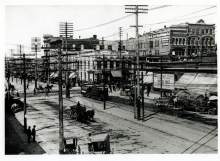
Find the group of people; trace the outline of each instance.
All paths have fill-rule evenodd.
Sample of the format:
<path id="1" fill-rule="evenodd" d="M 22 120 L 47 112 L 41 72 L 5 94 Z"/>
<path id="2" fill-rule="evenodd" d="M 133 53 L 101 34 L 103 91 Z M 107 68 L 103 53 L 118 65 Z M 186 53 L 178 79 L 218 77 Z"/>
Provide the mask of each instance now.
<path id="1" fill-rule="evenodd" d="M 120 85 L 116 84 L 118 85 L 108 85 L 108 87 L 111 93 L 114 91 L 115 91 L 120 89 Z"/>
<path id="2" fill-rule="evenodd" d="M 28 128 L 26 132 L 27 136 L 27 139 L 28 143 L 31 143 L 31 139 L 32 137 L 32 141 L 35 142 L 36 142 L 35 137 L 36 139 L 36 126 L 35 124 L 32 128 L 32 130 L 30 126 L 28 126 Z"/>

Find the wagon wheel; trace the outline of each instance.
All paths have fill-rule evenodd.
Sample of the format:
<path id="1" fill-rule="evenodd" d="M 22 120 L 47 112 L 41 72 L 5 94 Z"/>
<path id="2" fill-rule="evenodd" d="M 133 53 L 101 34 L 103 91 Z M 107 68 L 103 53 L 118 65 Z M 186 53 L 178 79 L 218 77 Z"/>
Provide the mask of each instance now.
<path id="1" fill-rule="evenodd" d="M 71 110 L 69 110 L 65 113 L 67 113 L 68 118 L 71 118 L 71 112 L 72 114 Z"/>

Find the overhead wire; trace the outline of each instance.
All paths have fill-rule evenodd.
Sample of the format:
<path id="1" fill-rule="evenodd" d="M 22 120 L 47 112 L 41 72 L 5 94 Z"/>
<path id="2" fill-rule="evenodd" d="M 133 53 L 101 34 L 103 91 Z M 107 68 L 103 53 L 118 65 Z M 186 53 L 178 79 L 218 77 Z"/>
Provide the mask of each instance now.
<path id="1" fill-rule="evenodd" d="M 207 14 L 203 15 L 196 16 L 192 17 L 182 18 L 180 17 L 191 16 L 192 14 L 196 14 L 201 12 L 207 10 L 214 8 L 216 8 L 216 6 L 213 6 L 209 7 L 195 11 L 181 16 L 175 18 L 169 19 L 165 21 L 162 21 L 154 23 L 149 24 L 145 24 L 145 26 L 152 26 L 154 25 L 168 23 L 166 22 L 178 21 L 186 19 L 192 19 L 192 18 L 208 16 L 215 14 L 214 12 L 212 13 Z M 114 33 L 110 35 L 104 36 L 105 38 L 107 37 L 111 37 L 116 35 L 117 34 L 119 33 L 117 32 Z M 130 27 L 124 30 L 121 31 L 125 31 L 132 28 Z M 156 8 L 154 9 L 156 9 L 160 8 L 158 7 Z"/>
<path id="2" fill-rule="evenodd" d="M 104 26 L 109 24 L 114 23 L 118 21 L 122 20 L 129 17 L 133 15 L 133 13 L 129 14 L 125 16 L 123 16 L 119 18 L 113 20 L 100 24 L 89 27 L 78 29 L 77 29 L 73 31 L 78 31 L 78 32 L 92 29 Z M 160 6 L 148 9 L 149 10 L 154 10 L 163 8 L 172 6 L 170 5 L 163 5 L 161 6 Z"/>

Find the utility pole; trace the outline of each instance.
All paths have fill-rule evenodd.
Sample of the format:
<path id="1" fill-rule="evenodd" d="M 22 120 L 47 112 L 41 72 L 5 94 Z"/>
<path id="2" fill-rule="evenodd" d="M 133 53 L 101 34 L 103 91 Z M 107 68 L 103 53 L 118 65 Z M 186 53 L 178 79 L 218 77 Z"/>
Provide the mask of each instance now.
<path id="1" fill-rule="evenodd" d="M 145 88 L 144 83 L 144 79 L 143 72 L 141 73 L 141 77 L 142 83 L 141 81 L 142 85 L 141 94 L 142 102 L 141 100 L 142 106 L 142 121 L 144 121 L 144 92 Z"/>
<path id="2" fill-rule="evenodd" d="M 51 42 L 51 43 L 55 45 L 58 51 L 58 78 L 59 94 L 59 154 L 63 154 L 64 152 L 64 144 L 63 140 L 64 138 L 64 134 L 63 117 L 63 104 L 62 87 L 62 56 L 61 58 L 62 54 L 62 40 L 60 39 L 56 40 L 55 40 Z"/>
<path id="3" fill-rule="evenodd" d="M 120 61 L 122 57 L 122 52 L 121 54 L 122 48 L 122 40 L 121 42 L 122 36 L 122 27 L 119 27 L 119 55 Z M 121 62 L 121 67 L 122 65 L 122 60 Z"/>
<path id="4" fill-rule="evenodd" d="M 139 27 L 143 27 L 138 24 L 138 17 L 139 13 L 147 13 L 148 9 L 147 10 L 148 5 L 125 5 L 125 11 L 126 9 L 125 13 L 131 13 L 135 14 L 136 20 L 136 24 L 135 26 L 131 26 L 131 27 L 135 27 L 136 29 L 136 38 L 137 42 L 136 49 L 136 66 L 137 66 L 136 68 L 137 72 L 136 70 L 137 76 L 136 74 L 137 82 L 137 90 L 135 90 L 135 92 L 137 91 L 136 96 L 135 94 L 135 99 L 136 101 L 138 97 L 139 99 L 140 93 L 140 79 L 139 62 Z M 137 106 L 135 102 L 134 108 L 136 109 Z M 136 114 L 139 116 L 140 116 L 140 114 Z M 136 110 L 139 111 L 141 110 Z M 140 107 L 139 105 L 138 107 Z M 139 119 L 138 117 L 137 119 Z"/>
<path id="5" fill-rule="evenodd" d="M 163 96 L 162 85 L 163 84 L 162 79 L 163 81 L 162 76 L 162 70 L 163 72 L 162 63 L 162 57 L 160 57 L 160 84 L 161 82 L 160 87 L 160 92 L 161 98 Z"/>
<path id="6" fill-rule="evenodd" d="M 63 140 L 64 136 L 63 123 L 63 104 L 62 89 L 62 64 L 61 60 L 62 62 L 61 55 L 61 48 L 57 49 L 59 50 L 58 53 L 58 64 L 59 72 L 58 76 L 59 80 L 59 153 L 62 154 L 63 154 L 64 146 Z"/>
<path id="7" fill-rule="evenodd" d="M 11 54 L 10 52 L 10 58 L 12 58 L 13 53 L 13 49 L 10 49 Z M 13 75 L 11 71 L 11 77 L 13 83 Z M 9 58 L 9 60 L 10 60 L 10 59 Z"/>
<path id="8" fill-rule="evenodd" d="M 21 61 L 22 59 L 23 46 L 21 44 L 19 45 L 18 46 L 18 53 Z M 20 67 L 19 71 L 20 75 L 22 75 L 21 72 L 22 65 L 20 65 Z M 20 77 L 21 85 L 22 83 L 22 77 Z"/>
<path id="9" fill-rule="evenodd" d="M 31 48 L 33 53 L 34 51 L 35 55 L 35 89 L 37 89 L 37 82 L 38 78 L 37 69 L 38 68 L 37 63 L 37 52 L 40 51 L 41 46 L 40 45 L 40 38 L 38 37 L 33 37 L 31 40 Z"/>
<path id="10" fill-rule="evenodd" d="M 122 40 L 121 42 L 122 36 L 122 27 L 119 27 L 119 53 L 120 65 L 120 69 L 123 75 L 123 67 L 122 54 Z M 121 87 L 124 83 L 123 80 L 124 80 L 122 76 L 121 85 Z"/>
<path id="11" fill-rule="evenodd" d="M 105 111 L 106 107 L 106 94 L 105 91 L 106 93 L 105 84 L 106 83 L 105 76 L 105 57 L 103 53 L 103 98 L 104 108 Z"/>
<path id="12" fill-rule="evenodd" d="M 37 89 L 37 45 L 35 45 L 35 89 Z"/>
<path id="13" fill-rule="evenodd" d="M 104 42 L 104 37 L 102 37 L 102 41 L 103 51 L 105 49 Z"/>
<path id="14" fill-rule="evenodd" d="M 27 54 L 25 55 L 23 52 L 22 57 L 19 58 L 19 60 L 23 60 L 23 71 L 22 75 L 23 79 L 23 84 L 24 98 L 24 108 L 23 106 L 24 110 L 24 131 L 26 131 L 27 127 L 27 123 L 26 112 L 27 114 L 26 105 L 26 74 L 27 76 L 26 71 L 26 61 L 25 56 L 29 56 L 33 56 L 33 54 Z M 14 56 L 21 56 L 21 53 L 17 54 L 12 55 Z M 21 66 L 22 68 L 22 63 Z"/>
<path id="15" fill-rule="evenodd" d="M 27 125 L 26 110 L 26 65 L 25 58 L 25 54 L 23 54 L 23 81 L 24 95 L 24 128 L 25 132 L 27 129 Z"/>
<path id="16" fill-rule="evenodd" d="M 68 38 L 74 37 L 73 36 L 73 23 L 65 22 L 60 22 L 60 35 L 61 37 L 65 37 L 65 47 L 64 47 L 66 55 L 66 70 L 65 74 L 66 82 L 66 98 L 70 98 L 70 88 L 69 90 L 70 86 L 69 77 L 69 72 L 68 67 L 69 69 L 68 61 L 69 63 L 68 54 Z"/>

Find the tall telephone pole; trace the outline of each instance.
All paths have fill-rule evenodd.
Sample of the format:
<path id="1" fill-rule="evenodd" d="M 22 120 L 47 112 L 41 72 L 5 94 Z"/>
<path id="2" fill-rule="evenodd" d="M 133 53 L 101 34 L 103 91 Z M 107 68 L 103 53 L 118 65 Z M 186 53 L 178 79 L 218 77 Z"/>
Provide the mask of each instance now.
<path id="1" fill-rule="evenodd" d="M 140 94 L 140 79 L 139 62 L 139 27 L 143 27 L 138 24 L 138 17 L 139 13 L 147 13 L 148 9 L 147 10 L 148 5 L 125 5 L 125 13 L 131 13 L 135 14 L 136 21 L 136 25 L 135 26 L 131 26 L 131 27 L 135 27 L 136 31 L 136 39 L 137 43 L 136 48 L 136 70 L 137 76 L 136 74 L 137 81 L 136 86 L 137 90 L 134 91 L 138 93 L 135 94 L 135 100 L 138 100 L 136 99 L 139 98 Z M 134 108 L 136 111 L 136 106 L 137 107 L 141 107 L 136 105 L 136 104 L 137 101 L 133 101 L 135 102 L 134 104 Z M 141 119 L 139 118 L 140 114 L 137 114 L 137 119 Z M 139 110 L 137 110 L 137 111 L 141 111 Z"/>
<path id="2" fill-rule="evenodd" d="M 69 75 L 69 71 L 68 67 L 69 69 L 68 61 L 69 63 L 68 54 L 68 38 L 74 37 L 73 36 L 73 23 L 65 22 L 60 22 L 60 37 L 64 37 L 65 39 L 65 44 L 62 46 L 66 46 L 64 47 L 66 54 L 66 71 L 65 75 L 66 79 L 66 98 L 70 98 L 70 91 L 69 87 L 70 89 Z"/>
<path id="3" fill-rule="evenodd" d="M 120 53 L 119 57 L 121 60 L 122 56 L 121 54 L 122 48 L 122 39 L 121 41 L 122 37 L 122 27 L 119 27 L 119 55 Z M 122 65 L 122 64 L 121 63 L 121 65 Z"/>
<path id="4" fill-rule="evenodd" d="M 25 54 L 24 51 L 21 57 L 21 54 L 22 53 L 17 54 L 13 54 L 13 56 L 20 56 L 20 58 L 18 58 L 18 60 L 22 60 L 24 62 L 21 64 L 21 68 L 23 63 L 23 71 L 22 75 L 23 79 L 23 83 L 24 99 L 24 108 L 23 106 L 24 112 L 24 131 L 26 131 L 27 127 L 27 120 L 26 113 L 27 115 L 26 105 L 27 107 L 26 102 L 26 79 L 27 75 L 26 70 L 26 56 L 33 56 L 33 54 Z M 20 45 L 19 45 L 20 47 L 22 46 Z"/>
<path id="5" fill-rule="evenodd" d="M 33 37 L 31 40 L 31 48 L 33 53 L 34 51 L 35 55 L 35 90 L 37 87 L 37 82 L 38 78 L 37 69 L 38 68 L 37 65 L 37 52 L 39 52 L 41 47 L 40 42 L 40 38 L 38 37 Z"/>
<path id="6" fill-rule="evenodd" d="M 19 62 L 22 58 L 22 53 L 24 53 L 24 46 L 20 44 L 18 45 L 17 46 L 17 54 L 20 58 Z M 20 76 L 22 75 L 21 71 L 22 65 L 21 63 L 20 66 L 19 72 Z M 22 83 L 22 77 L 20 77 L 21 85 Z"/>

